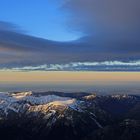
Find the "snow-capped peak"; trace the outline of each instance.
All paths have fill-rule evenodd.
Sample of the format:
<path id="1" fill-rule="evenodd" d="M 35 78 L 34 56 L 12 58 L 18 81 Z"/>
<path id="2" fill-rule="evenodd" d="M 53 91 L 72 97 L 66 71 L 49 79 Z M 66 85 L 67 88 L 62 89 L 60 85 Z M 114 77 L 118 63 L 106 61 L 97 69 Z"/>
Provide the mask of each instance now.
<path id="1" fill-rule="evenodd" d="M 60 106 L 58 105 L 65 106 L 69 106 L 75 103 L 76 101 L 76 99 L 68 99 L 70 100 L 57 101 L 50 102 L 49 105 Z"/>
<path id="2" fill-rule="evenodd" d="M 93 94 L 89 95 L 82 97 L 87 100 L 91 100 L 95 98 L 96 98 L 96 94 Z"/>
<path id="3" fill-rule="evenodd" d="M 30 92 L 22 92 L 16 93 L 12 93 L 11 96 L 17 99 L 22 99 L 28 96 L 31 96 L 32 95 L 32 91 L 28 91 Z"/>

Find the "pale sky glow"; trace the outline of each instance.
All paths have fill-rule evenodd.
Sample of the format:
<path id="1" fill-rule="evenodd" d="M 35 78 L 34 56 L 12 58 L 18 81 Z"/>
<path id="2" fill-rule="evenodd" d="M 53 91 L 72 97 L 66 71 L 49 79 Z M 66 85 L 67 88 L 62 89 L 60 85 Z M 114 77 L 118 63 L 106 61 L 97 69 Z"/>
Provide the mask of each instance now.
<path id="1" fill-rule="evenodd" d="M 104 81 L 104 82 L 109 81 L 123 81 L 127 82 L 131 81 L 140 81 L 140 73 L 138 72 L 102 72 L 64 72 L 66 71 L 60 72 L 53 71 L 51 72 L 40 71 L 26 72 L 25 72 L 7 71 L 0 71 L 0 82 L 36 82 L 65 82 L 63 81 L 70 82 L 76 81 L 79 82 L 91 82 Z"/>

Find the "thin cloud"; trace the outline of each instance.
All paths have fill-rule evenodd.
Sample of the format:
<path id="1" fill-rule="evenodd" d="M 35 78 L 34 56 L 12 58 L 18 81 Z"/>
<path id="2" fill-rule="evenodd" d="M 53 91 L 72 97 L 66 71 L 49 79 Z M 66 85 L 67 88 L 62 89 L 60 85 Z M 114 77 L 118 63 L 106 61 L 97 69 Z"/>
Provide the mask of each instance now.
<path id="1" fill-rule="evenodd" d="M 131 71 L 135 71 L 140 70 L 140 60 L 136 61 L 125 62 L 119 61 L 112 61 L 96 62 L 74 62 L 66 64 L 47 64 L 35 66 L 16 67 L 10 68 L 12 69 L 4 68 L 4 70 L 8 70 L 23 71 L 31 71 L 35 70 L 48 71 L 56 71 L 60 70 L 63 71 L 68 70 L 72 71 L 79 70 L 79 71 L 86 70 L 91 70 L 89 71 L 96 70 L 106 71 L 110 70 L 108 71 L 114 70 L 112 71 L 117 70 L 123 71 L 124 70 Z"/>

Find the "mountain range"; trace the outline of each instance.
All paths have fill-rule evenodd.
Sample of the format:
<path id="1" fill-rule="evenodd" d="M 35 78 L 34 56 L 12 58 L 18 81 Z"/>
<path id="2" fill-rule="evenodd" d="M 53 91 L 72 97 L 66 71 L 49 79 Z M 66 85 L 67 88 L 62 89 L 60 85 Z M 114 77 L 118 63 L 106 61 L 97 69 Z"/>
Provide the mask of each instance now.
<path id="1" fill-rule="evenodd" d="M 97 95 L 94 93 L 73 93 L 51 92 L 32 92 L 31 91 L 27 92 L 1 93 L 0 94 L 0 137 L 5 140 L 53 140 L 57 139 L 64 140 L 139 140 L 140 136 L 140 96 L 138 95 L 117 94 L 109 95 Z"/>

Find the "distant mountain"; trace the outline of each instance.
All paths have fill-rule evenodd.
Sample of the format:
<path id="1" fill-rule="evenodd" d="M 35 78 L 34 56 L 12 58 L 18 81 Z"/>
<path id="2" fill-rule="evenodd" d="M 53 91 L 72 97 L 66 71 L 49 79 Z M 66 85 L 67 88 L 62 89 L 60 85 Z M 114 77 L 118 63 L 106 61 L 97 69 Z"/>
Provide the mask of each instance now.
<path id="1" fill-rule="evenodd" d="M 7 140 L 53 140 L 57 139 L 66 140 L 125 140 L 139 140 L 140 136 L 140 96 L 130 95 L 117 95 L 97 96 L 96 94 L 80 93 L 72 93 L 50 92 L 37 93 L 31 92 L 19 92 L 15 93 L 0 93 L 0 138 Z"/>

